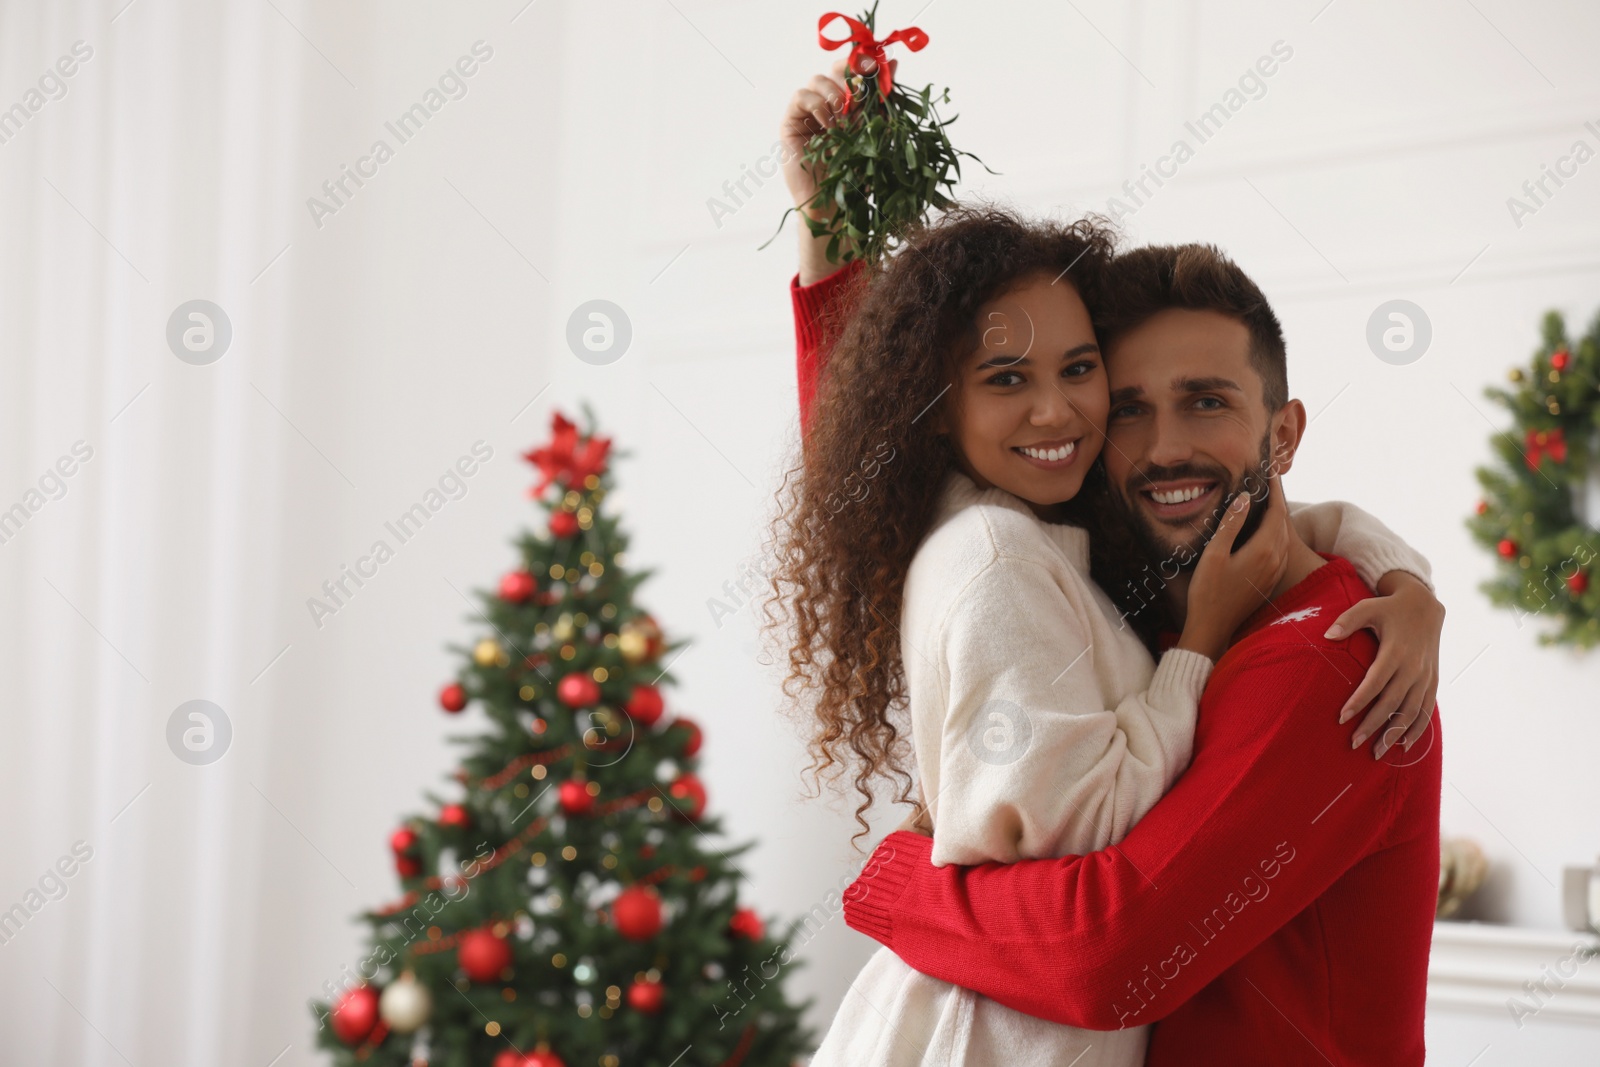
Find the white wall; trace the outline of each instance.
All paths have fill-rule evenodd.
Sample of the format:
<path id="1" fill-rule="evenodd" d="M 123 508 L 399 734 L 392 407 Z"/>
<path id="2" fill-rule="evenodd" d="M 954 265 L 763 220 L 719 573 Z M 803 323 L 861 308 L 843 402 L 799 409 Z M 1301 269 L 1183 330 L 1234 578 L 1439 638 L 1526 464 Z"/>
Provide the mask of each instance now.
<path id="1" fill-rule="evenodd" d="M 550 409 L 589 399 L 630 457 L 618 463 L 634 564 L 661 568 L 643 595 L 670 630 L 697 642 L 678 664 L 679 699 L 708 729 L 706 779 L 734 839 L 761 839 L 748 864 L 753 900 L 782 915 L 809 911 L 850 868 L 849 818 L 798 794 L 799 745 L 778 717 L 745 613 L 716 629 L 704 604 L 752 553 L 794 430 L 786 238 L 758 254 L 784 204 L 777 180 L 717 226 L 706 201 L 770 151 L 782 101 L 826 57 L 812 43 L 816 5 L 682 1 L 323 4 L 143 0 L 5 10 L 0 26 L 0 105 L 8 105 L 79 38 L 95 55 L 0 153 L 0 504 L 9 506 L 80 437 L 95 456 L 0 552 L 0 651 L 9 742 L 0 749 L 0 803 L 14 813 L 0 860 L 0 907 L 10 906 L 79 838 L 95 856 L 0 954 L 0 1031 L 18 1062 L 312 1064 L 305 999 L 359 951 L 353 913 L 393 894 L 385 834 L 454 763 L 431 695 L 473 630 L 457 592 L 492 581 L 528 511 L 519 451 L 541 435 Z M 1290 335 L 1293 389 L 1318 416 L 1290 484 L 1295 497 L 1354 499 L 1430 554 L 1450 616 L 1444 653 L 1445 829 L 1479 838 L 1496 860 L 1484 917 L 1554 928 L 1560 867 L 1597 853 L 1595 660 L 1542 649 L 1475 591 L 1491 567 L 1461 526 L 1477 497 L 1470 470 L 1488 455 L 1481 387 L 1527 356 L 1548 306 L 1585 323 L 1600 303 L 1600 162 L 1586 168 L 1519 229 L 1504 202 L 1600 118 L 1600 77 L 1590 60 L 1600 15 L 1581 3 L 1241 4 L 885 2 L 881 25 L 921 24 L 933 41 L 902 78 L 952 84 L 962 117 L 953 134 L 1001 173 L 970 186 L 1041 212 L 1097 210 L 1280 38 L 1294 55 L 1126 226 L 1134 241 L 1215 240 L 1273 295 Z M 339 615 L 314 628 L 303 602 L 480 437 L 496 457 Z M 339 213 L 314 226 L 306 202 L 479 38 L 495 56 Z M 218 301 L 234 321 L 233 348 L 209 368 L 179 363 L 162 338 L 172 308 L 196 296 Z M 1393 296 L 1419 302 L 1434 322 L 1433 350 L 1409 367 L 1383 365 L 1365 347 L 1366 316 Z M 633 320 L 633 349 L 608 368 L 579 363 L 562 340 L 571 308 L 593 297 L 618 302 Z M 196 696 L 224 706 L 236 730 L 228 756 L 207 768 L 180 764 L 163 740 L 168 715 Z M 835 920 L 811 943 L 794 991 L 815 994 L 820 1026 L 870 946 Z M 1505 1044 L 1479 1062 L 1520 1062 Z"/>

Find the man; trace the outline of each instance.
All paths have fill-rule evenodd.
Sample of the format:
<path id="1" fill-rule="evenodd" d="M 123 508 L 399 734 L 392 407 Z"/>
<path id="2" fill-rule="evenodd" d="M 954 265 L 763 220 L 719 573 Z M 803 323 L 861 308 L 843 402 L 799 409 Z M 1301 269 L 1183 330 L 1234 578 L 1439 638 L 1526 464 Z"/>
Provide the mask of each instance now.
<path id="1" fill-rule="evenodd" d="M 1375 654 L 1372 636 L 1329 637 L 1328 622 L 1371 594 L 1344 559 L 1320 556 L 1295 536 L 1288 572 L 1218 663 L 1202 700 L 1193 763 L 1177 784 L 1114 849 L 1092 855 L 963 869 L 929 864 L 929 839 L 902 830 L 887 837 L 847 896 L 846 919 L 921 970 L 1042 1018 L 1103 1030 L 1160 1021 L 1149 1045 L 1148 1064 L 1421 1064 L 1427 960 L 1437 883 L 1440 746 L 1436 719 L 1373 760 L 1360 752 L 1329 748 L 1329 733 Z M 1204 518 L 1263 467 L 1270 479 L 1289 469 L 1305 428 L 1305 407 L 1287 396 L 1278 323 L 1253 283 L 1211 248 L 1186 246 L 1129 252 L 1118 268 L 1106 338 L 1112 405 L 1105 458 L 1107 473 L 1152 560 L 1167 561 L 1167 607 L 1181 621 L 1187 576 L 1181 567 L 1205 542 Z"/>

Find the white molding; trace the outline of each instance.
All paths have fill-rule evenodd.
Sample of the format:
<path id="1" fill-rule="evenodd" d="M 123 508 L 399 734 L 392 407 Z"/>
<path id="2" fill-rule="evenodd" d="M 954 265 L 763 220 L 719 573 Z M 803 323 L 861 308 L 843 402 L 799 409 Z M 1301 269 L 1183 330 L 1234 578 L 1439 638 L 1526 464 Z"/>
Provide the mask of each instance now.
<path id="1" fill-rule="evenodd" d="M 1428 1001 L 1429 1010 L 1438 1008 L 1516 1018 L 1509 1003 L 1514 1000 L 1529 1012 L 1524 1017 L 1587 1023 L 1600 1028 L 1600 958 L 1577 959 L 1564 964 L 1580 946 L 1600 950 L 1600 939 L 1591 934 L 1460 922 L 1437 922 L 1435 926 L 1429 966 Z M 1524 983 L 1543 982 L 1556 993 L 1552 996 L 1530 994 Z M 1575 972 L 1563 979 L 1559 976 L 1562 970 Z"/>

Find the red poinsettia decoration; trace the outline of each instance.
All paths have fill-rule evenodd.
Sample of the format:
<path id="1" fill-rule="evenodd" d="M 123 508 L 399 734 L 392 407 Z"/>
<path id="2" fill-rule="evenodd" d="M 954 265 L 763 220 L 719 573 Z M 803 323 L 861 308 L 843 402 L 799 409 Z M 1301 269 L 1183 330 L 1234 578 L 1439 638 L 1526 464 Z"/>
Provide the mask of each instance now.
<path id="1" fill-rule="evenodd" d="M 540 471 L 541 479 L 537 486 L 530 488 L 528 495 L 532 498 L 541 497 L 550 485 L 557 482 L 569 489 L 582 485 L 588 476 L 601 474 L 605 471 L 611 442 L 609 438 L 594 436 L 581 439 L 576 425 L 558 412 L 552 417 L 552 438 L 549 443 L 525 453 L 523 457 Z"/>

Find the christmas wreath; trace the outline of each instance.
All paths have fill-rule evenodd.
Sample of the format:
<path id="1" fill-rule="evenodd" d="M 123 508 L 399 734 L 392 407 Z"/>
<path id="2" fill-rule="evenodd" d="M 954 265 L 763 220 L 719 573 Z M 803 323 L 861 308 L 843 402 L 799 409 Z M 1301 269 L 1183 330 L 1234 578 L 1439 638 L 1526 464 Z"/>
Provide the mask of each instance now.
<path id="1" fill-rule="evenodd" d="M 1481 586 L 1492 602 L 1524 616 L 1541 615 L 1557 625 L 1539 636 L 1543 644 L 1563 643 L 1586 649 L 1600 643 L 1600 586 L 1590 580 L 1600 543 L 1595 521 L 1600 514 L 1600 314 L 1583 337 L 1572 341 L 1562 315 L 1552 311 L 1544 317 L 1541 343 L 1528 367 L 1510 370 L 1511 388 L 1489 387 L 1485 394 L 1512 412 L 1514 427 L 1490 439 L 1497 462 L 1476 471 L 1485 495 L 1467 524 L 1476 540 L 1495 552 L 1500 561 L 1495 577 Z"/>

